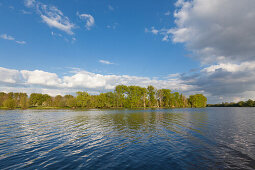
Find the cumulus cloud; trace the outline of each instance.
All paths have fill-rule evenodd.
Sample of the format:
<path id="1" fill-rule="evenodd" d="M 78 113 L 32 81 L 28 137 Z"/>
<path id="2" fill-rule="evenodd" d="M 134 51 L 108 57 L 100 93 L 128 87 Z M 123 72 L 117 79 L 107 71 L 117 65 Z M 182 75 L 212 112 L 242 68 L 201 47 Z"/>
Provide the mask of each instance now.
<path id="1" fill-rule="evenodd" d="M 80 17 L 79 18 L 86 21 L 86 26 L 85 26 L 89 31 L 94 24 L 95 24 L 95 20 L 93 16 L 89 14 L 80 14 L 78 13 L 76 14 Z"/>
<path id="2" fill-rule="evenodd" d="M 18 70 L 10 69 L 5 69 L 7 68 L 0 67 L 0 82 L 5 83 L 17 83 L 19 80 L 19 72 Z"/>
<path id="3" fill-rule="evenodd" d="M 176 27 L 167 29 L 159 29 L 159 33 L 163 36 L 163 40 L 167 41 L 170 39 L 175 43 L 185 43 L 189 50 L 193 51 L 194 55 L 200 59 L 204 63 L 220 62 L 237 61 L 246 61 L 255 59 L 255 22 L 254 24 L 255 16 L 255 1 L 253 0 L 210 0 L 178 0 L 176 3 L 176 10 L 174 13 Z"/>
<path id="4" fill-rule="evenodd" d="M 152 85 L 159 89 L 162 88 L 166 88 L 184 93 L 186 95 L 190 95 L 196 93 L 204 93 L 209 99 L 209 103 L 218 103 L 222 101 L 236 101 L 241 100 L 254 99 L 255 91 L 255 62 L 243 62 L 239 64 L 225 63 L 227 64 L 217 64 L 206 67 L 196 71 L 197 72 L 182 74 L 179 73 L 175 74 L 171 74 L 166 77 L 161 79 L 157 79 L 146 77 L 142 77 L 126 75 L 108 75 L 98 74 L 78 69 L 74 69 L 68 73 L 68 76 L 61 77 L 55 73 L 52 73 L 40 70 L 35 70 L 31 71 L 27 70 L 21 70 L 9 69 L 0 67 L 0 89 L 7 92 L 9 91 L 36 92 L 47 93 L 51 95 L 74 93 L 81 90 L 87 91 L 94 94 L 113 90 L 116 86 L 121 84 L 126 85 L 136 85 L 146 87 Z"/>
<path id="5" fill-rule="evenodd" d="M 48 90 L 49 94 L 54 95 L 53 93 L 54 89 L 59 92 L 62 90 L 61 94 L 64 92 L 74 92 L 80 90 L 84 90 L 95 93 L 98 92 L 103 92 L 107 91 L 112 90 L 118 85 L 122 84 L 127 85 L 137 85 L 145 87 L 149 85 L 153 85 L 157 88 L 169 88 L 176 91 L 185 92 L 190 90 L 193 88 L 192 85 L 187 85 L 183 80 L 172 77 L 164 80 L 152 79 L 148 77 L 143 77 L 124 75 L 105 75 L 93 73 L 83 70 L 76 69 L 71 71 L 71 75 L 67 76 L 59 77 L 56 73 L 52 73 L 40 70 L 28 71 L 30 70 L 16 70 L 4 68 L 0 68 L 0 85 L 1 89 L 16 91 L 22 90 L 23 92 L 40 91 L 40 89 L 46 91 Z"/>
<path id="6" fill-rule="evenodd" d="M 251 62 L 243 62 L 238 64 L 228 63 L 224 63 L 212 65 L 204 68 L 197 72 L 190 74 L 183 74 L 180 78 L 187 84 L 193 86 L 195 90 L 202 91 L 208 94 L 211 102 L 215 103 L 221 101 L 235 101 L 238 99 L 248 100 L 249 98 L 254 99 L 255 93 L 255 61 Z"/>
<path id="7" fill-rule="evenodd" d="M 64 15 L 63 12 L 56 7 L 52 5 L 46 5 L 40 2 L 33 0 L 26 0 L 25 3 L 26 6 L 30 8 L 34 8 L 36 11 L 40 16 L 43 22 L 47 24 L 50 28 L 51 27 L 58 29 L 67 33 L 68 34 L 72 35 L 74 34 L 73 29 L 75 28 L 75 24 L 72 23 L 67 16 Z"/>
<path id="8" fill-rule="evenodd" d="M 111 62 L 106 60 L 99 60 L 100 63 L 109 65 L 113 64 L 115 64 Z"/>
<path id="9" fill-rule="evenodd" d="M 176 8 L 174 14 L 176 27 L 172 28 L 159 28 L 151 27 L 151 29 L 146 29 L 146 31 L 162 37 L 162 41 L 171 41 L 174 43 L 182 43 L 186 45 L 187 49 L 191 51 L 193 56 L 201 62 L 204 68 L 185 74 L 180 74 L 179 78 L 185 82 L 185 84 L 190 85 L 194 88 L 193 90 L 201 91 L 209 97 L 209 101 L 215 103 L 221 101 L 232 101 L 245 100 L 250 98 L 254 99 L 255 93 L 255 27 L 255 1 L 253 0 L 195 0 L 178 0 L 175 4 Z"/>
<path id="10" fill-rule="evenodd" d="M 1 39 L 7 40 L 14 41 L 19 44 L 26 44 L 26 42 L 24 41 L 20 41 L 14 40 L 16 39 L 12 36 L 5 34 L 1 34 L 0 36 L 0 40 Z"/>
<path id="11" fill-rule="evenodd" d="M 48 86 L 55 86 L 57 87 L 61 85 L 61 81 L 60 78 L 58 78 L 57 74 L 53 73 L 51 73 L 39 70 L 29 71 L 25 70 L 21 70 L 20 72 L 23 77 L 25 81 L 25 83 L 33 85 L 34 84 Z"/>

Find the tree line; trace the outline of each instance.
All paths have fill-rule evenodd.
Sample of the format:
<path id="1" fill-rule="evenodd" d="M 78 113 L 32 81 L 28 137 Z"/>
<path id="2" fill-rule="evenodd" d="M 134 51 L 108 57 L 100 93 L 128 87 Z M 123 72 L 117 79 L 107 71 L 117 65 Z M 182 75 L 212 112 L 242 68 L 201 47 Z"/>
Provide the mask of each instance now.
<path id="1" fill-rule="evenodd" d="M 115 87 L 113 92 L 100 93 L 99 95 L 91 95 L 86 92 L 77 92 L 75 96 L 71 95 L 67 95 L 63 96 L 59 95 L 53 97 L 47 94 L 33 93 L 29 96 L 25 93 L 14 93 L 12 92 L 8 93 L 0 92 L 0 107 L 3 108 L 14 109 L 18 108 L 25 109 L 37 107 L 41 107 L 70 108 L 74 109 L 79 108 L 175 108 L 198 107 L 206 107 L 207 102 L 207 98 L 201 94 L 190 95 L 188 99 L 184 95 L 177 92 L 173 92 L 169 89 L 161 89 L 157 90 L 154 86 L 149 86 L 146 88 L 138 86 L 131 86 L 119 85 Z"/>
<path id="2" fill-rule="evenodd" d="M 255 101 L 254 101 L 250 99 L 246 101 L 240 101 L 236 103 L 234 102 L 227 103 L 229 102 L 224 102 L 220 104 L 209 104 L 206 106 L 211 107 L 255 107 Z"/>

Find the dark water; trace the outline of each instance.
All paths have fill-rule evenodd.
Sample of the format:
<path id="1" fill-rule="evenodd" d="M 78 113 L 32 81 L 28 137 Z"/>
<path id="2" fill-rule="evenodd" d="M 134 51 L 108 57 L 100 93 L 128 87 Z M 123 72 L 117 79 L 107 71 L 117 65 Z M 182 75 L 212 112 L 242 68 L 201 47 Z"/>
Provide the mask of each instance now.
<path id="1" fill-rule="evenodd" d="M 0 169 L 111 169 L 255 169 L 255 108 L 206 108 L 204 109 L 185 109 L 163 110 L 118 110 L 112 111 L 108 110 L 100 111 L 96 110 L 88 111 L 34 111 L 30 110 L 26 111 L 0 111 Z"/>

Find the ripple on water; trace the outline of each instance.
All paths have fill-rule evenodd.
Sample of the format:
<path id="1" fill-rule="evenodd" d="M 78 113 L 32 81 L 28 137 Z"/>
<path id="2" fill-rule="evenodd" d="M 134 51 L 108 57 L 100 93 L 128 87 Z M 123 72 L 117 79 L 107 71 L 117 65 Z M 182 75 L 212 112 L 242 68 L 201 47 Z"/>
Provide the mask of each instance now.
<path id="1" fill-rule="evenodd" d="M 222 169 L 227 168 L 231 169 L 235 168 L 240 169 L 255 169 L 255 108 L 206 108 L 204 109 L 140 110 L 108 110 L 102 111 L 98 110 L 79 112 L 62 110 L 40 111 L 0 111 L 0 169 L 40 169 L 44 168 L 55 169 L 166 169 Z"/>

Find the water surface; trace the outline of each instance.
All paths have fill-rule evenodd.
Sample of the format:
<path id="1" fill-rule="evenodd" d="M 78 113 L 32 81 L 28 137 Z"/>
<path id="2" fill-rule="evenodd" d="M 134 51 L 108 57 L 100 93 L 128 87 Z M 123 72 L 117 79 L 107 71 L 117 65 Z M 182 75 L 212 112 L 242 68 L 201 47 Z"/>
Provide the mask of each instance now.
<path id="1" fill-rule="evenodd" d="M 44 110 L 40 111 L 32 110 L 21 111 L 17 110 L 13 111 L 0 111 L 0 169 L 40 169 L 44 168 L 49 169 L 236 169 L 255 169 L 255 108 L 206 108 L 200 109 L 138 110 L 92 110 L 88 111 Z"/>

